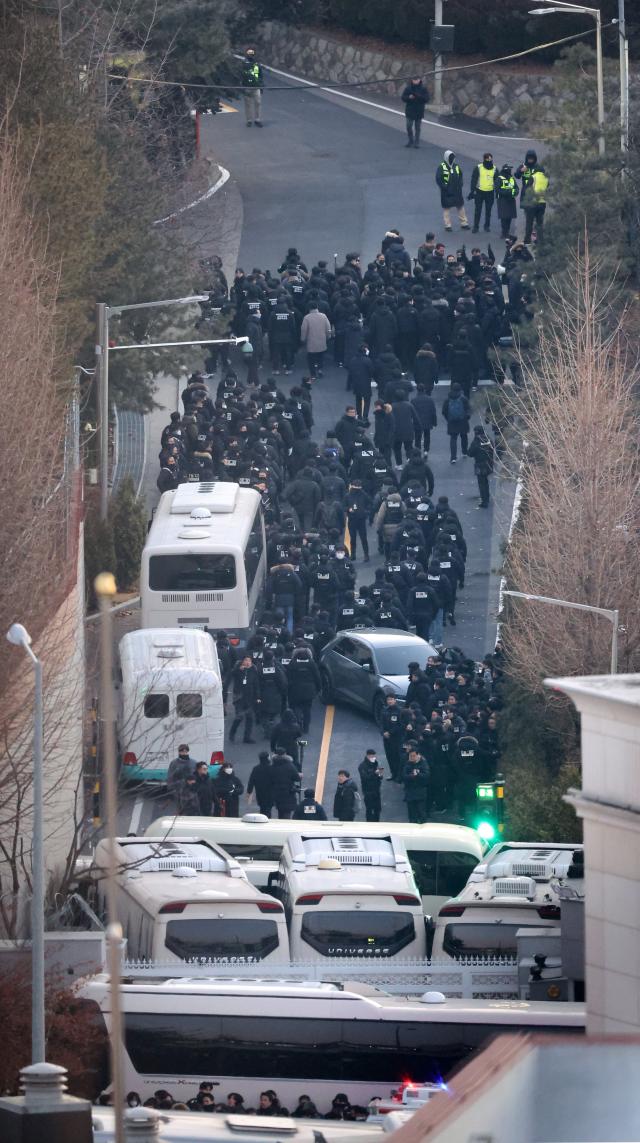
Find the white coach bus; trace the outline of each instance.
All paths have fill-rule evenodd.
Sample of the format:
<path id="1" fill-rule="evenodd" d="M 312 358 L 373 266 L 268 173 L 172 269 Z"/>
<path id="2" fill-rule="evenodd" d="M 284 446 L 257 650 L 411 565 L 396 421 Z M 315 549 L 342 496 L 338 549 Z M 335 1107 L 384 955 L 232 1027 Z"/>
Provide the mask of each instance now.
<path id="1" fill-rule="evenodd" d="M 224 629 L 241 643 L 246 640 L 264 586 L 266 571 L 266 546 L 260 495 L 255 490 L 224 482 L 181 484 L 177 489 L 163 494 L 153 518 L 142 556 L 140 583 L 143 628 L 199 627 L 214 631 Z"/>
<path id="2" fill-rule="evenodd" d="M 364 984 L 304 983 L 181 978 L 146 980 L 125 976 L 121 989 L 124 1030 L 124 1090 L 134 1091 L 144 1100 L 161 1087 L 182 1102 L 196 1095 L 200 1081 L 214 1079 L 222 1097 L 232 1090 L 242 1094 L 246 1108 L 257 1107 L 261 1091 L 274 1088 L 283 1106 L 293 1109 L 302 1091 L 311 1097 L 322 1114 L 327 1112 L 336 1093 L 344 1092 L 352 1103 L 366 1106 L 373 1097 L 386 1098 L 404 1082 L 440 1081 L 498 1033 L 546 1032 L 566 1035 L 585 1032 L 585 1009 L 581 1004 L 506 1000 L 448 1000 L 425 1002 L 442 994 L 427 993 L 423 999 L 400 999 Z M 80 994 L 86 1002 L 95 1003 L 109 1023 L 110 1000 L 108 975 L 102 974 L 86 981 Z"/>
<path id="3" fill-rule="evenodd" d="M 289 963 L 290 952 L 283 904 L 261 892 L 248 882 L 240 864 L 218 847 L 188 837 L 181 839 L 119 838 L 116 845 L 119 873 L 117 881 L 118 916 L 127 942 L 127 957 L 132 960 L 175 962 L 175 972 L 188 971 L 183 962 L 216 959 L 234 963 L 272 962 Z M 92 874 L 96 879 L 98 907 L 104 913 L 109 844 L 104 838 L 97 844 Z"/>

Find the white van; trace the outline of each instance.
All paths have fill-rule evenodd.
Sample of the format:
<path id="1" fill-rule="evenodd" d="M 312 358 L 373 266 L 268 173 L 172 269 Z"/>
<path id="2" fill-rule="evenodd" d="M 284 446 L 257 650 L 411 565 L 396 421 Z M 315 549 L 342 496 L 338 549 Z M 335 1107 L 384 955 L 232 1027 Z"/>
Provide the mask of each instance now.
<path id="1" fill-rule="evenodd" d="M 555 927 L 561 924 L 561 900 L 558 889 L 569 882 L 578 889 L 584 888 L 583 846 L 566 843 L 501 843 L 493 846 L 471 875 L 465 888 L 440 909 L 435 926 L 432 956 L 437 959 L 498 956 L 515 957 L 517 953 L 516 935 L 519 929 Z"/>
<path id="2" fill-rule="evenodd" d="M 191 757 L 217 766 L 223 761 L 224 719 L 222 688 L 217 651 L 214 641 L 206 632 L 195 630 L 149 628 L 128 633 L 120 640 L 118 735 L 121 763 L 121 779 L 128 782 L 139 781 L 166 782 L 169 763 L 178 754 L 178 746 L 183 742 L 189 745 Z"/>
<path id="3" fill-rule="evenodd" d="M 118 915 L 127 943 L 127 960 L 177 963 L 188 961 L 214 960 L 237 963 L 268 962 L 289 963 L 290 956 L 285 914 L 281 903 L 262 893 L 248 882 L 240 864 L 218 847 L 192 838 L 177 839 L 128 837 L 117 840 L 118 877 L 117 888 Z M 104 839 L 97 844 L 91 875 L 96 880 L 97 904 L 100 913 L 106 913 L 106 873 L 108 865 L 108 841 Z"/>
<path id="4" fill-rule="evenodd" d="M 440 907 L 464 887 L 470 875 L 482 859 L 485 848 L 477 832 L 467 827 L 448 823 L 375 822 L 313 822 L 313 836 L 355 836 L 363 838 L 384 837 L 392 834 L 404 843 L 426 914 L 435 915 Z M 285 843 L 290 836 L 306 832 L 303 822 L 284 819 L 269 819 L 259 813 L 249 813 L 240 818 L 191 817 L 164 816 L 154 820 L 146 831 L 147 835 L 162 836 L 196 835 L 210 842 L 221 845 L 227 852 L 241 861 L 249 879 L 253 884 L 266 887 L 268 874 L 276 869 Z"/>
<path id="5" fill-rule="evenodd" d="M 425 919 L 421 901 L 404 845 L 395 837 L 314 836 L 312 829 L 304 835 L 291 835 L 283 849 L 278 871 L 269 876 L 269 890 L 285 904 L 292 960 L 308 961 L 336 957 L 368 960 L 395 958 L 404 960 L 425 958 L 427 945 Z"/>

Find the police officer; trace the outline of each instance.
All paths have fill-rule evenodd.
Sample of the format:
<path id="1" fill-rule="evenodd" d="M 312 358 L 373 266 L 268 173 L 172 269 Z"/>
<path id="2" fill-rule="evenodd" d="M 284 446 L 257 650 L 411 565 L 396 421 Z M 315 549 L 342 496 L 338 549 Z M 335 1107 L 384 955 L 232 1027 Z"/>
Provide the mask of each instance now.
<path id="1" fill-rule="evenodd" d="M 376 822 L 380 821 L 381 807 L 381 787 L 384 771 L 379 765 L 375 749 L 368 749 L 362 761 L 359 765 L 359 772 L 361 788 L 365 807 L 365 821 Z"/>
<path id="2" fill-rule="evenodd" d="M 347 498 L 347 517 L 352 561 L 356 559 L 357 539 L 361 540 L 365 563 L 369 562 L 369 553 L 367 531 L 367 520 L 371 507 L 371 500 L 362 487 L 362 481 L 358 478 L 354 478 L 350 483 Z"/>
<path id="3" fill-rule="evenodd" d="M 293 820 L 304 820 L 302 821 L 316 820 L 327 821 L 327 815 L 322 804 L 316 801 L 314 797 L 314 790 L 311 788 L 305 788 L 303 799 L 297 805 L 292 815 Z"/>
<path id="4" fill-rule="evenodd" d="M 244 718 L 244 743 L 254 743 L 251 734 L 253 728 L 254 714 L 259 694 L 257 672 L 251 656 L 247 654 L 233 670 L 232 674 L 233 686 L 233 699 L 235 716 L 230 729 L 229 738 L 231 742 L 235 742 L 235 735 Z"/>
<path id="5" fill-rule="evenodd" d="M 494 187 L 496 170 L 491 153 L 487 152 L 483 156 L 483 161 L 475 166 L 472 174 L 471 187 L 469 199 L 475 199 L 473 233 L 478 232 L 483 205 L 485 209 L 485 218 L 484 229 L 487 233 L 490 229 L 491 214 L 494 201 Z"/>
<path id="6" fill-rule="evenodd" d="M 495 177 L 494 186 L 496 197 L 498 218 L 501 224 L 501 237 L 506 240 L 510 236 L 511 222 L 517 215 L 516 201 L 518 193 L 518 187 L 510 165 L 505 163 Z"/>
<path id="7" fill-rule="evenodd" d="M 243 89 L 246 124 L 249 128 L 254 124 L 259 127 L 263 126 L 261 119 L 261 102 L 264 85 L 263 69 L 257 62 L 254 48 L 247 48 L 243 65 L 241 79 Z"/>
<path id="8" fill-rule="evenodd" d="M 436 181 L 441 193 L 441 201 L 445 231 L 451 232 L 451 208 L 456 208 L 461 228 L 465 230 L 469 229 L 463 198 L 463 176 L 460 166 L 456 161 L 454 152 L 450 150 L 445 150 L 443 160 L 439 165 L 436 172 Z"/>
<path id="9" fill-rule="evenodd" d="M 407 600 L 407 610 L 408 616 L 415 626 L 416 635 L 428 641 L 431 626 L 438 612 L 440 605 L 439 598 L 428 582 L 427 574 L 421 571 L 416 574 L 414 586 L 409 589 Z"/>
<path id="10" fill-rule="evenodd" d="M 402 754 L 403 731 L 399 707 L 394 692 L 387 692 L 381 719 L 381 725 L 385 754 L 390 770 L 390 776 L 387 780 L 398 782 L 402 781 L 401 772 L 404 760 Z"/>

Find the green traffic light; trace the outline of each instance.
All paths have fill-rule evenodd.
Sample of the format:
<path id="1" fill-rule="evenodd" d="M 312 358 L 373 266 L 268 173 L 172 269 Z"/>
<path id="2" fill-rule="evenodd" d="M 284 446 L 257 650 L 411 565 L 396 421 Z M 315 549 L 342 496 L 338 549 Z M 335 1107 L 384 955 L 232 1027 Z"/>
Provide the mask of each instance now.
<path id="1" fill-rule="evenodd" d="M 496 834 L 496 829 L 493 823 L 484 819 L 477 824 L 476 829 L 481 839 L 485 841 L 490 841 L 494 839 Z"/>

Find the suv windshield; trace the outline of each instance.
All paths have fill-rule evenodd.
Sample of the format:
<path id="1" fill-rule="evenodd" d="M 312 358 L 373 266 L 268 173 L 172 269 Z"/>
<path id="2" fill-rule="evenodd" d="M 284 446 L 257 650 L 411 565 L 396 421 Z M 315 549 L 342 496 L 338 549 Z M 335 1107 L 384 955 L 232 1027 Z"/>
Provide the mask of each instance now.
<path id="1" fill-rule="evenodd" d="M 368 911 L 360 914 L 350 911 L 320 912 L 313 911 L 305 914 L 302 919 L 301 938 L 314 949 L 324 955 L 337 957 L 369 955 L 379 957 L 387 957 L 395 955 L 415 939 L 415 929 L 413 915 L 401 912 Z"/>
<path id="2" fill-rule="evenodd" d="M 426 663 L 426 656 L 412 641 L 406 645 L 390 646 L 374 650 L 379 674 L 386 676 L 408 675 L 408 663 L 416 660 L 424 667 L 423 656 Z"/>

